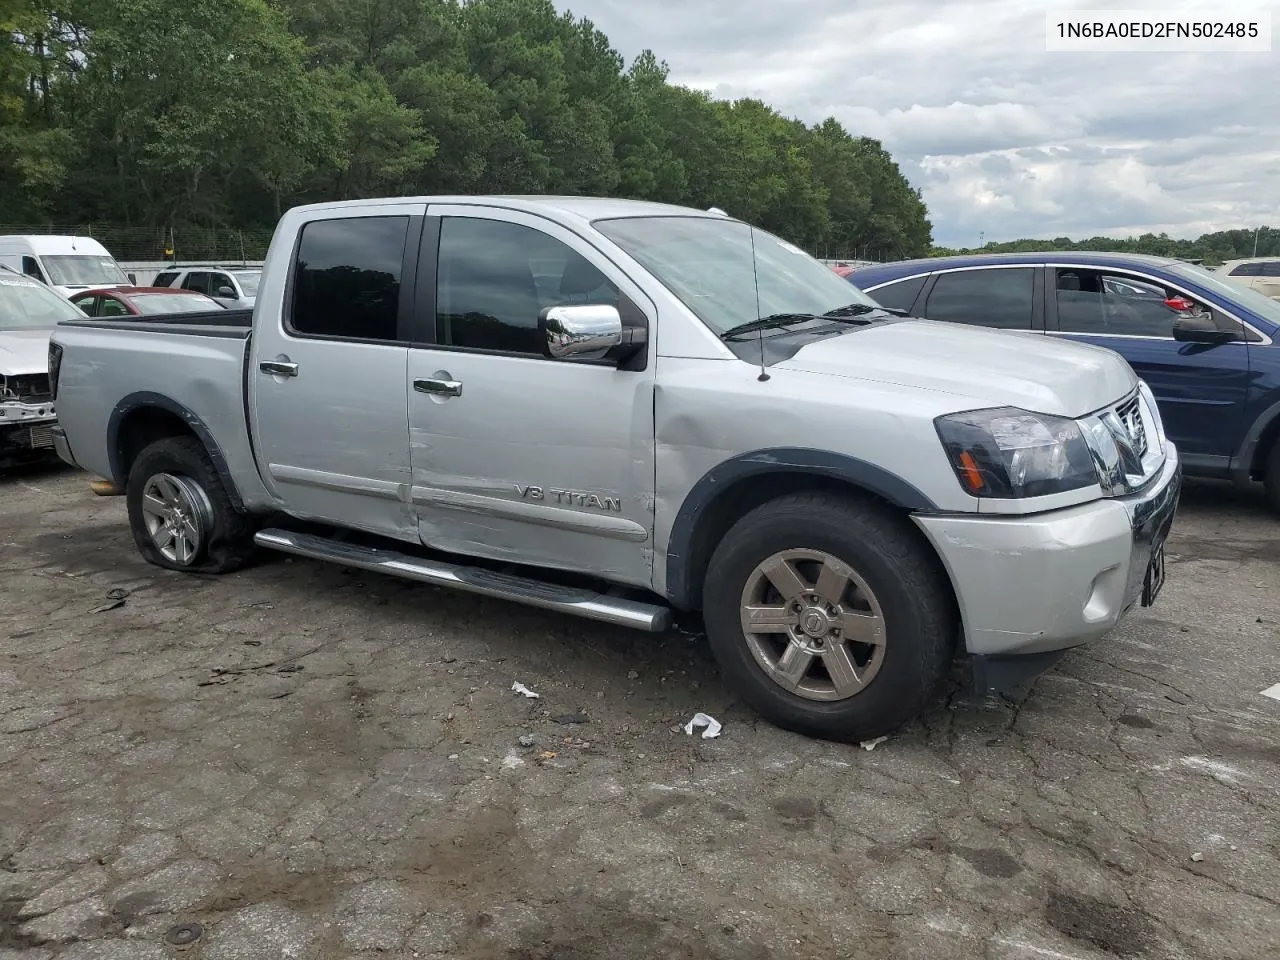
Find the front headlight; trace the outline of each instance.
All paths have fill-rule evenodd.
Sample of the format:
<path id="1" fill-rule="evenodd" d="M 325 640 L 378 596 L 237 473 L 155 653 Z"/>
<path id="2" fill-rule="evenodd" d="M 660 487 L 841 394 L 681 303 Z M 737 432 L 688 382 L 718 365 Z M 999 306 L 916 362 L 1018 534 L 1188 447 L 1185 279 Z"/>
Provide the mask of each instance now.
<path id="1" fill-rule="evenodd" d="M 1020 499 L 1060 493 L 1098 484 L 1098 476 L 1090 449 L 1077 423 L 1069 419 L 1034 413 L 1011 407 L 966 412 L 936 418 L 935 427 L 962 488 L 975 497 L 1007 499 Z"/>

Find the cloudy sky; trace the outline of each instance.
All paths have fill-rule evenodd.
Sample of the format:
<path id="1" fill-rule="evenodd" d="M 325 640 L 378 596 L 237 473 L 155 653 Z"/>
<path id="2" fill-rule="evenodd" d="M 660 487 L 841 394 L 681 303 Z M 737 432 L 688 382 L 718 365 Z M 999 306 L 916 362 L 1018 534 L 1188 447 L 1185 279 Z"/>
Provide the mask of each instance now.
<path id="1" fill-rule="evenodd" d="M 1135 234 L 1150 231 L 1190 238 L 1210 230 L 1267 224 L 1280 226 L 1280 45 L 1268 53 L 1050 53 L 1045 50 L 1046 10 L 1111 8 L 1105 1 L 1000 0 L 557 0 L 558 5 L 593 20 L 628 61 L 646 47 L 670 65 L 672 80 L 728 98 L 756 97 L 811 124 L 833 115 L 853 133 L 880 138 L 926 198 L 939 244 L 971 246 L 984 239 Z M 1280 22 L 1280 3 L 1241 0 L 1234 3 L 1125 0 L 1121 9 L 1192 13 L 1207 10 L 1271 11 Z"/>

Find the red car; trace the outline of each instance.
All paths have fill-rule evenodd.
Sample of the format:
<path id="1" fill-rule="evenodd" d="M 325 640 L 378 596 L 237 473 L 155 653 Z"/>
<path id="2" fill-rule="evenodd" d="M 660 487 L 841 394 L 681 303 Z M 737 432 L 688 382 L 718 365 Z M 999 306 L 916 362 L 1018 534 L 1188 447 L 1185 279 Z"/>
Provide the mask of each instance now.
<path id="1" fill-rule="evenodd" d="M 69 298 L 72 304 L 78 307 L 89 317 L 102 318 L 173 314 L 211 311 L 224 309 L 220 303 L 204 294 L 195 291 L 163 287 L 130 287 L 126 286 L 83 291 Z"/>

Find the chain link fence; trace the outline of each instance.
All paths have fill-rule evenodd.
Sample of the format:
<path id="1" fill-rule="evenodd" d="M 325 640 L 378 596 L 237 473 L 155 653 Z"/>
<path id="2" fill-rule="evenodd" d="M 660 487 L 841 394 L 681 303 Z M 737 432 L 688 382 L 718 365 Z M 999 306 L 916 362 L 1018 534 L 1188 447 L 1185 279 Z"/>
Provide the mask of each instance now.
<path id="1" fill-rule="evenodd" d="M 113 224 L 20 224 L 0 223 L 0 235 L 50 235 L 91 237 L 101 243 L 118 262 L 145 261 L 191 261 L 256 262 L 264 259 L 273 231 L 269 228 L 247 230 L 186 226 L 158 227 L 132 227 Z"/>

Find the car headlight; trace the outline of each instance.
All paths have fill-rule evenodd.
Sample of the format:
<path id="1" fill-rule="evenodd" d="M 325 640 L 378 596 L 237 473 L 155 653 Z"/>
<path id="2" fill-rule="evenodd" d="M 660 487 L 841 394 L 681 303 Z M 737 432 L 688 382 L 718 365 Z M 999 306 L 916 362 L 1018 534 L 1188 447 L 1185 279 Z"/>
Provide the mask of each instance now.
<path id="1" fill-rule="evenodd" d="M 935 426 L 954 471 L 963 489 L 975 497 L 1013 499 L 1043 496 L 1097 485 L 1099 480 L 1092 453 L 1078 423 L 1069 419 L 1034 413 L 1011 407 L 973 411 L 940 417 L 935 420 Z"/>
<path id="2" fill-rule="evenodd" d="M 1167 439 L 1161 416 L 1152 390 L 1144 380 L 1139 380 L 1139 392 L 1147 408 L 1147 413 L 1154 424 L 1159 444 L 1159 450 L 1163 453 L 1167 445 Z"/>

